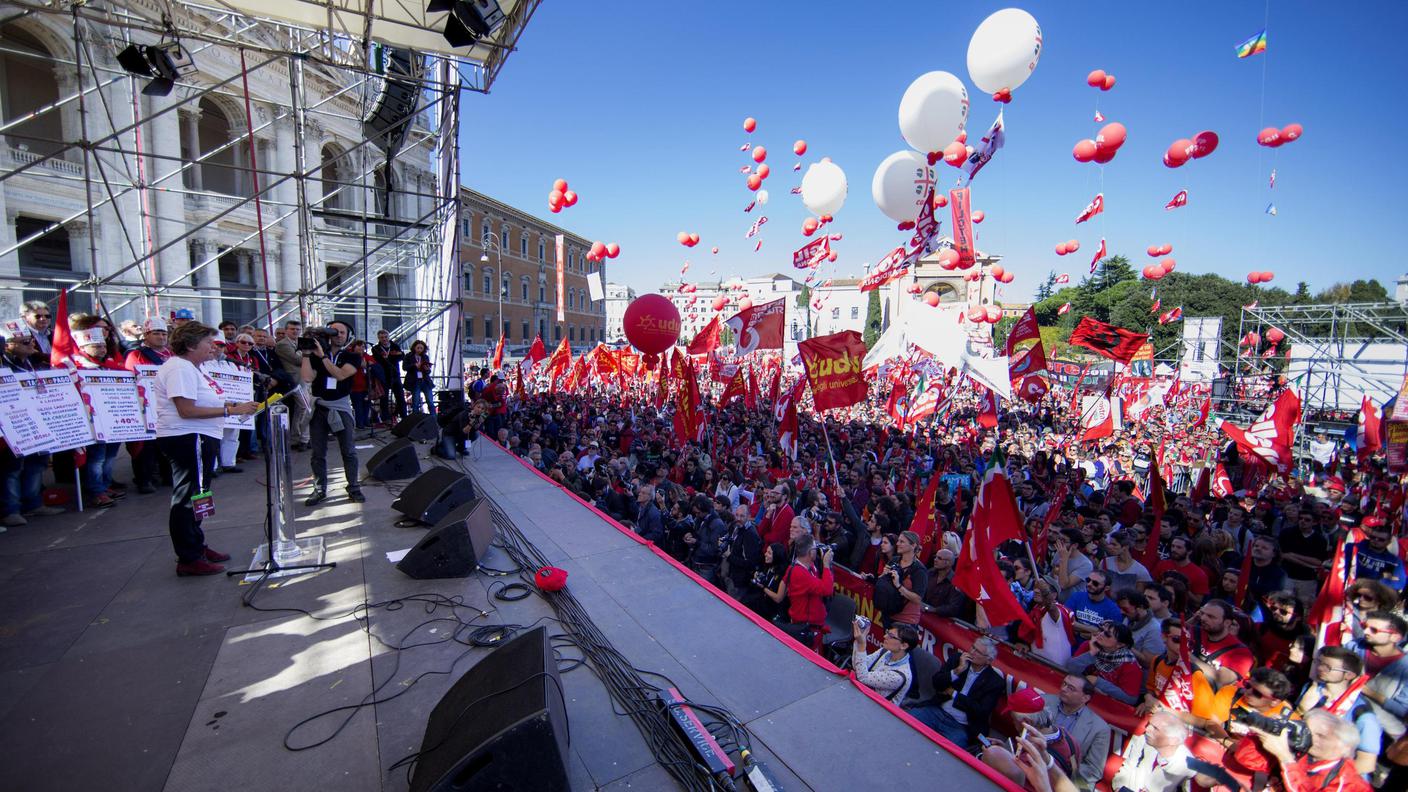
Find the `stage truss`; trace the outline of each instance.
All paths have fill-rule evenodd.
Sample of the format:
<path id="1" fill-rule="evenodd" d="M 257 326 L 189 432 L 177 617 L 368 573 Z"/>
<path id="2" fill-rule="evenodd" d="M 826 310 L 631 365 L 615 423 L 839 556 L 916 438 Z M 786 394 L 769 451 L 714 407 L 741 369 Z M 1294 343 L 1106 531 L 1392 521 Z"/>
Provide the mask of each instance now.
<path id="1" fill-rule="evenodd" d="M 0 53 L 8 62 L 53 69 L 58 95 L 16 114 L 8 102 L 0 130 L 0 202 L 6 206 L 6 235 L 0 238 L 0 314 L 17 317 L 22 299 L 72 289 L 82 307 L 105 311 L 116 321 L 166 314 L 175 307 L 192 307 L 207 322 L 232 314 L 259 327 L 275 327 L 289 317 L 315 322 L 347 317 L 364 335 L 384 326 L 399 340 L 424 338 L 441 362 L 434 369 L 445 384 L 459 381 L 461 338 L 459 123 L 462 93 L 488 91 L 539 1 L 515 2 L 496 34 L 461 55 L 413 52 L 416 110 L 403 145 L 390 145 L 364 124 L 387 85 L 388 48 L 357 33 L 386 29 L 381 20 L 356 30 L 355 15 L 328 16 L 333 25 L 315 28 L 235 11 L 259 3 L 111 2 L 62 3 L 19 0 L 0 13 Z M 147 80 L 122 70 L 114 55 L 130 43 L 150 44 L 179 37 L 200 70 L 165 97 L 142 97 Z M 71 274 L 24 266 L 54 253 L 55 239 L 67 239 Z M 218 107 L 230 134 L 208 146 L 200 119 Z"/>

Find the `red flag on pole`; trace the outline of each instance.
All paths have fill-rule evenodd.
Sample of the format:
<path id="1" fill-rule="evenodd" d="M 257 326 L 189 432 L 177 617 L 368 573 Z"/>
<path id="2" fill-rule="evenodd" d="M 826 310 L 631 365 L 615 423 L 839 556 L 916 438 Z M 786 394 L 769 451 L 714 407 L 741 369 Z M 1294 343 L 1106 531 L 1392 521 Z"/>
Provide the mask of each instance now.
<path id="1" fill-rule="evenodd" d="M 505 343 L 505 336 L 500 334 L 491 363 L 491 368 L 495 370 L 501 370 Z"/>
<path id="2" fill-rule="evenodd" d="M 1148 340 L 1148 334 L 1138 333 L 1097 320 L 1087 316 L 1082 318 L 1070 336 L 1069 343 L 1076 346 L 1082 346 L 1107 358 L 1118 361 L 1127 365 Z"/>
<path id="3" fill-rule="evenodd" d="M 934 507 L 937 487 L 941 477 L 936 470 L 932 475 L 916 506 L 915 515 L 908 529 L 921 537 L 920 556 L 923 563 L 928 567 L 938 547 L 940 535 L 939 524 L 934 515 Z"/>
<path id="4" fill-rule="evenodd" d="M 530 367 L 547 357 L 544 342 L 540 333 L 533 340 L 526 358 L 530 361 Z"/>
<path id="5" fill-rule="evenodd" d="M 688 354 L 708 355 L 720 344 L 721 326 L 718 315 L 715 315 L 705 327 L 700 330 L 687 346 Z"/>
<path id="6" fill-rule="evenodd" d="M 53 332 L 51 346 L 51 366 L 57 368 L 66 367 L 68 362 L 77 351 L 77 347 L 73 340 L 70 330 L 68 319 L 69 313 L 67 305 L 67 288 L 60 292 L 52 324 Z"/>
<path id="7" fill-rule="evenodd" d="M 1018 621 L 1029 628 L 1033 627 L 1027 614 L 1015 597 L 994 559 L 1000 544 L 1010 539 L 1023 540 L 1022 522 L 1009 481 L 997 464 L 990 466 L 976 497 L 971 522 L 955 567 L 954 585 L 965 593 L 983 609 L 991 624 L 1000 625 Z"/>
<path id="8" fill-rule="evenodd" d="M 1357 435 L 1357 455 L 1361 461 L 1370 456 L 1382 446 L 1382 418 L 1380 410 L 1372 401 L 1366 393 L 1362 398 L 1361 411 L 1358 418 Z"/>
<path id="9" fill-rule="evenodd" d="M 848 330 L 835 334 L 808 339 L 798 344 L 798 350 L 805 366 L 807 378 L 812 390 L 814 405 L 818 411 L 847 407 L 865 400 L 868 394 L 868 386 L 862 375 L 862 362 L 866 353 L 866 346 L 859 332 Z"/>

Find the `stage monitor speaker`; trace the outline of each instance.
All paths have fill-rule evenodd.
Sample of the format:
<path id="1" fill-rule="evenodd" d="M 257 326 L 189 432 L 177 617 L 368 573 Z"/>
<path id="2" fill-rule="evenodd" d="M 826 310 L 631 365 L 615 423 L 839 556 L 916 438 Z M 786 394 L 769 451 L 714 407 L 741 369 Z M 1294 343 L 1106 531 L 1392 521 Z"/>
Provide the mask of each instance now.
<path id="1" fill-rule="evenodd" d="M 515 789 L 554 792 L 571 790 L 567 775 L 567 754 L 569 740 L 564 699 L 556 663 L 545 627 L 541 626 L 518 635 L 478 661 L 445 694 L 430 715 L 409 788 L 411 792 L 482 792 Z"/>
<path id="2" fill-rule="evenodd" d="M 392 436 L 399 438 L 406 438 L 412 441 L 434 441 L 438 435 L 438 427 L 434 417 L 424 413 L 410 413 L 399 421 L 392 429 Z"/>
<path id="3" fill-rule="evenodd" d="M 437 413 L 450 411 L 464 408 L 466 404 L 465 397 L 466 395 L 464 390 L 440 390 L 436 392 L 437 400 Z"/>
<path id="4" fill-rule="evenodd" d="M 422 86 L 418 76 L 418 58 L 409 50 L 382 46 L 379 50 L 383 59 L 383 71 L 380 91 L 369 106 L 369 111 L 363 120 L 365 136 L 389 154 L 393 154 L 401 149 L 414 118 Z"/>
<path id="5" fill-rule="evenodd" d="M 383 481 L 415 478 L 421 472 L 415 445 L 408 439 L 401 438 L 393 440 L 375 453 L 367 463 L 367 472 L 372 477 Z"/>
<path id="6" fill-rule="evenodd" d="M 479 567 L 479 560 L 488 553 L 494 537 L 494 530 L 489 502 L 483 499 L 474 499 L 453 510 L 434 526 L 397 564 L 397 568 L 410 577 L 417 579 L 430 579 L 464 577 L 473 573 Z"/>
<path id="7" fill-rule="evenodd" d="M 426 525 L 436 525 L 454 509 L 476 498 L 476 493 L 472 480 L 461 472 L 437 465 L 432 466 L 408 485 L 392 505 L 393 509 Z"/>

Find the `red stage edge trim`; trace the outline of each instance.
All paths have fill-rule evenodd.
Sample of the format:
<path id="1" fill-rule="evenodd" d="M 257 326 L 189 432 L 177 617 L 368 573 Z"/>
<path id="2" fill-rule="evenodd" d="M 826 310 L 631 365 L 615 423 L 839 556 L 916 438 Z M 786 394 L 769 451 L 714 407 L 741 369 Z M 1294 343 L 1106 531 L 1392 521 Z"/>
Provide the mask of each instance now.
<path id="1" fill-rule="evenodd" d="M 697 574 L 651 543 L 543 473 L 487 436 L 484 439 L 497 447 L 538 478 L 556 488 L 622 533 L 650 549 L 653 553 L 692 580 L 736 612 L 748 619 L 815 665 L 834 674 L 847 676 L 853 685 L 869 698 L 884 707 L 893 715 L 1008 792 L 1025 792 L 1025 789 L 986 765 L 969 753 L 955 745 L 856 679 L 853 673 L 844 671 L 822 658 L 775 626 L 701 578 Z"/>

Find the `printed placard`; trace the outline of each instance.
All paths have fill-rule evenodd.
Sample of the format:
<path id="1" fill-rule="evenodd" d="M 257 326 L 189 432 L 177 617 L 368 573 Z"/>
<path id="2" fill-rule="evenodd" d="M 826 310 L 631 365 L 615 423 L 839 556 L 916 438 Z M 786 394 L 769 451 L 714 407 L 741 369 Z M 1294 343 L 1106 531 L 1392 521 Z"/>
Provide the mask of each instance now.
<path id="1" fill-rule="evenodd" d="M 95 439 L 86 408 L 81 399 L 70 372 L 66 369 L 54 369 L 34 372 L 28 376 L 18 376 L 19 383 L 33 401 L 40 420 L 53 439 L 48 451 L 59 451 L 82 447 L 93 444 Z"/>
<path id="2" fill-rule="evenodd" d="M 202 369 L 213 381 L 224 402 L 231 403 L 241 403 L 253 401 L 253 377 L 250 371 L 239 367 L 228 361 L 213 361 L 204 365 Z M 255 424 L 255 415 L 231 415 L 225 418 L 223 426 L 227 429 L 253 429 Z"/>
<path id="3" fill-rule="evenodd" d="M 53 438 L 43 423 L 29 393 L 20 384 L 20 376 L 33 376 L 27 372 L 15 372 L 0 367 L 0 432 L 13 453 L 19 456 L 46 453 L 52 444 Z"/>
<path id="4" fill-rule="evenodd" d="M 80 370 L 76 372 L 79 395 L 87 409 L 94 437 L 99 442 L 108 443 L 141 441 L 155 438 L 155 431 L 148 432 L 143 406 L 138 394 L 135 374 L 127 371 L 99 369 L 95 370 Z"/>
<path id="5" fill-rule="evenodd" d="M 143 417 L 148 431 L 154 438 L 157 424 L 157 414 L 156 403 L 153 397 L 152 385 L 161 366 L 148 364 L 140 364 L 135 367 L 137 396 L 142 405 Z"/>

